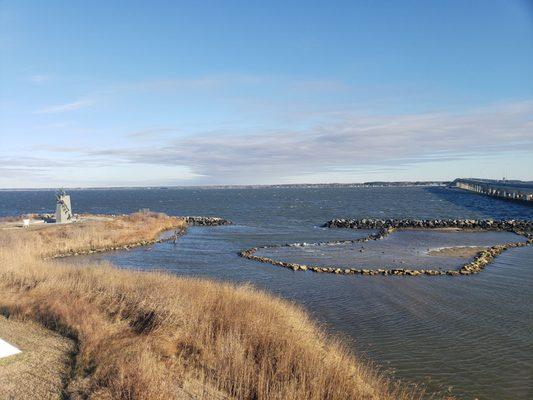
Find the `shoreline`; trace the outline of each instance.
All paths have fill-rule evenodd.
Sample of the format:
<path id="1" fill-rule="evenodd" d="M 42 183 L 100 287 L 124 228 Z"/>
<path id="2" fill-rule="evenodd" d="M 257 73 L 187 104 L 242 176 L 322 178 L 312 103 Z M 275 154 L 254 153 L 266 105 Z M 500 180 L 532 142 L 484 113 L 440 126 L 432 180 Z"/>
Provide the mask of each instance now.
<path id="1" fill-rule="evenodd" d="M 62 258 L 74 256 L 96 254 L 110 251 L 129 250 L 134 248 L 152 245 L 158 243 L 162 243 L 176 240 L 185 235 L 189 226 L 213 226 L 232 225 L 231 221 L 218 217 L 188 216 L 183 217 L 176 217 L 183 220 L 187 225 L 176 228 L 165 229 L 157 233 L 158 237 L 153 239 L 147 240 L 135 241 L 117 246 L 112 245 L 100 247 L 94 247 L 87 249 L 72 250 L 64 253 L 59 253 L 43 258 L 44 260 L 51 259 Z M 172 231 L 175 230 L 175 235 L 167 237 L 160 237 L 163 233 Z"/>
<path id="2" fill-rule="evenodd" d="M 227 185 L 205 185 L 173 186 L 166 185 L 156 186 L 138 186 L 96 187 L 65 187 L 65 189 L 72 190 L 129 190 L 133 189 L 138 190 L 161 190 L 174 189 L 178 190 L 185 189 L 217 190 L 222 189 L 272 189 L 295 188 L 347 188 L 370 187 L 445 187 L 451 183 L 451 181 L 373 181 L 374 182 L 330 183 L 326 183 L 274 184 L 257 184 Z M 58 188 L 0 188 L 0 191 L 54 191 Z"/>

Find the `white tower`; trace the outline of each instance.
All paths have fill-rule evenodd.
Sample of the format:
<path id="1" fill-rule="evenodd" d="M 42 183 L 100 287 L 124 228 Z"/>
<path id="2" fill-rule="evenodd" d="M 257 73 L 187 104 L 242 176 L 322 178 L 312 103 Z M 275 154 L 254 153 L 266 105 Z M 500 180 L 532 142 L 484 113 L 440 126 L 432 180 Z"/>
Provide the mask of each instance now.
<path id="1" fill-rule="evenodd" d="M 65 223 L 72 222 L 72 211 L 70 197 L 63 189 L 60 189 L 56 196 L 57 201 L 56 206 L 56 210 L 55 215 L 56 223 Z"/>

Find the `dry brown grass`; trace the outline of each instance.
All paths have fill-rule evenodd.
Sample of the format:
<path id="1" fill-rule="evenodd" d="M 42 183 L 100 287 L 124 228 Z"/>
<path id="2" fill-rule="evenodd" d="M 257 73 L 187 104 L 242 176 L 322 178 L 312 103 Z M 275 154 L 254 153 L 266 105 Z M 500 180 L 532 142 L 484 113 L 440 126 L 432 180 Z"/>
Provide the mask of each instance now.
<path id="1" fill-rule="evenodd" d="M 171 229 L 180 228 L 185 228 L 186 225 L 182 219 L 175 217 L 170 217 L 163 214 L 147 212 L 149 213 L 137 213 L 130 215 L 118 217 L 110 221 L 106 220 L 102 221 L 94 220 L 80 223 L 55 225 L 36 226 L 25 231 L 23 235 L 19 233 L 16 238 L 19 242 L 16 248 L 20 249 L 21 245 L 34 256 L 47 257 L 56 254 L 62 254 L 71 251 L 77 251 L 81 252 L 93 249 L 106 248 L 110 246 L 121 246 L 138 242 L 140 240 L 151 240 L 156 238 L 160 232 Z"/>
<path id="2" fill-rule="evenodd" d="M 37 399 L 52 400 L 60 400 L 62 396 L 64 381 L 70 371 L 71 355 L 74 348 L 72 341 L 60 335 L 43 328 L 37 324 L 30 322 L 24 322 L 9 320 L 4 317 L 0 316 L 0 337 L 19 348 L 23 352 L 16 355 L 0 359 L 0 399 L 29 400 Z"/>
<path id="3" fill-rule="evenodd" d="M 0 306 L 4 315 L 35 321 L 77 342 L 77 352 L 71 378 L 64 391 L 70 398 L 112 399 L 309 399 L 413 399 L 421 396 L 384 378 L 357 360 L 340 342 L 324 333 L 301 308 L 248 286 L 238 286 L 197 279 L 175 277 L 167 274 L 131 272 L 109 266 L 83 267 L 42 260 L 43 255 L 144 239 L 150 240 L 163 230 L 183 226 L 182 220 L 155 214 L 138 214 L 109 222 L 96 223 L 83 226 L 71 225 L 38 230 L 0 231 Z"/>

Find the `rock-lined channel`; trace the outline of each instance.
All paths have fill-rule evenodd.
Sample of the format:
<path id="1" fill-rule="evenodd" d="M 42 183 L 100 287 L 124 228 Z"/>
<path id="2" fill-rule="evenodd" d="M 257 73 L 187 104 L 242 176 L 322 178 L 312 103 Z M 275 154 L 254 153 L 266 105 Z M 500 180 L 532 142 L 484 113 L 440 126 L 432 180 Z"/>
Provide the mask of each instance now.
<path id="1" fill-rule="evenodd" d="M 365 237 L 351 240 L 342 240 L 307 243 L 290 243 L 282 245 L 270 245 L 255 247 L 239 252 L 240 257 L 298 271 L 312 271 L 318 273 L 329 273 L 349 275 L 405 275 L 409 276 L 432 275 L 446 275 L 450 276 L 469 275 L 478 273 L 491 263 L 496 256 L 511 248 L 527 246 L 533 243 L 533 221 L 527 220 L 447 220 L 443 219 L 433 220 L 391 219 L 386 220 L 378 219 L 334 219 L 325 223 L 322 227 L 333 228 L 360 229 L 374 229 L 378 231 Z M 311 265 L 280 261 L 268 257 L 255 255 L 256 251 L 285 247 L 337 245 L 366 242 L 373 240 L 380 240 L 395 231 L 406 229 L 455 229 L 467 231 L 502 231 L 511 232 L 526 238 L 526 241 L 512 242 L 491 246 L 478 252 L 471 261 L 464 264 L 457 269 L 444 270 L 429 268 L 422 269 L 387 267 L 377 269 L 363 268 L 348 268 L 337 266 L 325 266 Z"/>

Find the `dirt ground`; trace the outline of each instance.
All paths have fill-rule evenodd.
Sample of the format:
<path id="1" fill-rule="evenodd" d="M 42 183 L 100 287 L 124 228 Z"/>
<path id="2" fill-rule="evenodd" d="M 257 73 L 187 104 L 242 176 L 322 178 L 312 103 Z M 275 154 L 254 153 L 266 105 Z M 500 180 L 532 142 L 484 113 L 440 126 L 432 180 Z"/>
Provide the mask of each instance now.
<path id="1" fill-rule="evenodd" d="M 0 359 L 0 399 L 12 400 L 47 399 L 61 399 L 64 379 L 68 374 L 73 346 L 73 342 L 33 323 L 17 321 L 0 316 L 0 338 L 20 349 L 21 353 Z"/>
<path id="2" fill-rule="evenodd" d="M 80 214 L 76 214 L 73 223 L 80 224 L 103 221 L 112 221 L 115 217 L 104 215 Z M 23 229 L 22 221 L 22 217 L 5 217 L 0 219 L 0 229 Z M 27 229 L 33 230 L 38 229 L 43 229 L 56 226 L 59 224 L 51 223 L 45 223 L 45 221 L 39 217 L 30 217 L 30 225 Z"/>

